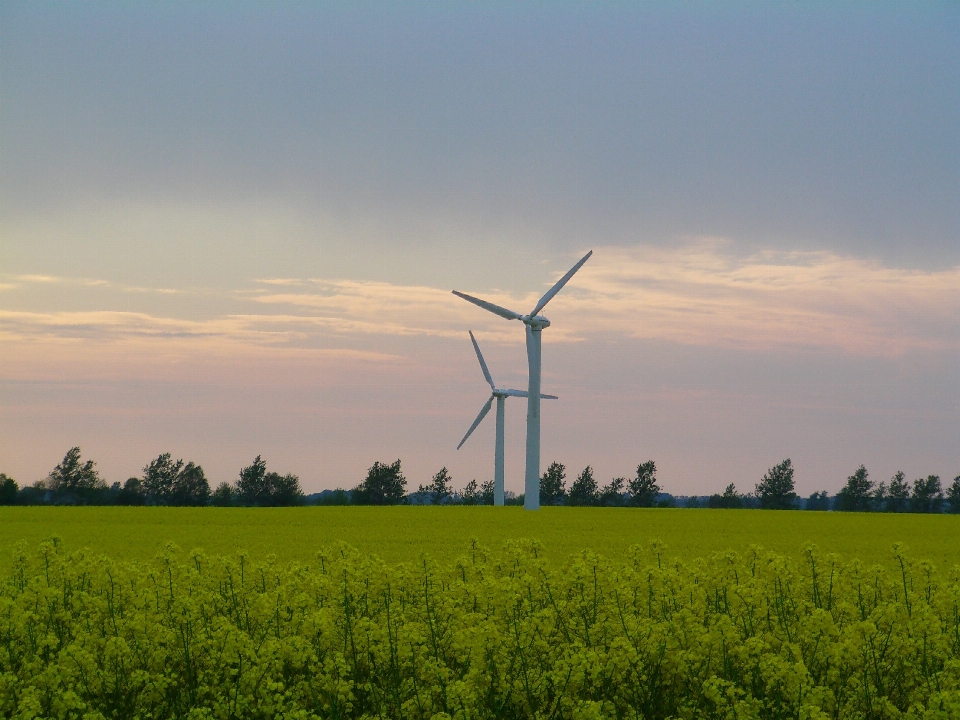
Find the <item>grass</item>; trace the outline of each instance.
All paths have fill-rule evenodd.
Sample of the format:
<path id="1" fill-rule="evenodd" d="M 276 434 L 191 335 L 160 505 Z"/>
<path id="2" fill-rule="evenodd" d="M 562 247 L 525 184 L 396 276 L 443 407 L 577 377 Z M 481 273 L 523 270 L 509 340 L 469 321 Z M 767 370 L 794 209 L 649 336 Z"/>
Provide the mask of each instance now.
<path id="1" fill-rule="evenodd" d="M 960 516 L 933 515 L 712 510 L 580 508 L 547 508 L 532 514 L 517 508 L 467 507 L 387 507 L 223 508 L 107 507 L 0 507 L 0 572 L 5 573 L 11 566 L 11 552 L 18 541 L 26 541 L 30 551 L 47 536 L 59 535 L 67 551 L 86 547 L 119 560 L 147 560 L 172 540 L 185 551 L 200 547 L 210 555 L 247 551 L 253 559 L 275 554 L 281 560 L 311 561 L 319 548 L 341 540 L 391 563 L 414 560 L 424 553 L 439 558 L 462 553 L 471 537 L 494 549 L 508 539 L 531 538 L 544 542 L 548 561 L 564 562 L 585 547 L 611 558 L 618 558 L 633 545 L 659 539 L 665 543 L 667 554 L 689 558 L 729 549 L 741 551 L 754 545 L 796 557 L 804 543 L 815 542 L 823 552 L 833 552 L 868 563 L 891 564 L 893 543 L 902 542 L 914 558 L 929 560 L 942 569 L 960 565 Z"/>

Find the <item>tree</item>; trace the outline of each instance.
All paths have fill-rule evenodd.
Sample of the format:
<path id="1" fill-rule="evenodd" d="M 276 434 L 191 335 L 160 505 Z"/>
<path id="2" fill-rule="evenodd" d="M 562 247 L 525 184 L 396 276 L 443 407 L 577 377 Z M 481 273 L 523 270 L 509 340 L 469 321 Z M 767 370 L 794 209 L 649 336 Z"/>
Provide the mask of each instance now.
<path id="1" fill-rule="evenodd" d="M 793 476 L 794 472 L 791 461 L 789 457 L 769 470 L 755 488 L 760 501 L 760 507 L 764 509 L 794 509 L 797 498 Z"/>
<path id="2" fill-rule="evenodd" d="M 251 465 L 241 469 L 236 489 L 237 499 L 243 505 L 255 506 L 260 505 L 267 499 L 266 464 L 259 454 Z"/>
<path id="3" fill-rule="evenodd" d="M 429 494 L 432 504 L 437 505 L 441 504 L 452 496 L 452 478 L 445 466 L 432 477 L 430 484 L 424 489 Z"/>
<path id="4" fill-rule="evenodd" d="M 370 468 L 364 481 L 353 490 L 353 500 L 355 504 L 364 505 L 393 505 L 402 503 L 405 497 L 406 479 L 402 473 L 399 459 L 390 465 L 377 462 Z"/>
<path id="5" fill-rule="evenodd" d="M 735 484 L 732 483 L 727 486 L 722 494 L 717 494 L 710 496 L 708 503 L 708 507 L 722 509 L 738 509 L 743 507 L 743 498 L 736 490 Z"/>
<path id="6" fill-rule="evenodd" d="M 558 505 L 562 503 L 566 496 L 565 483 L 565 466 L 557 462 L 552 462 L 540 479 L 540 500 L 542 505 Z"/>
<path id="7" fill-rule="evenodd" d="M 910 494 L 910 486 L 909 482 L 905 480 L 905 475 L 902 471 L 898 471 L 892 478 L 887 494 L 885 510 L 889 512 L 903 512 L 906 510 Z"/>
<path id="8" fill-rule="evenodd" d="M 486 505 L 493 505 L 495 497 L 495 486 L 493 480 L 488 480 L 481 484 L 479 496 L 478 498 L 479 504 Z"/>
<path id="9" fill-rule="evenodd" d="M 177 478 L 184 465 L 182 459 L 173 462 L 171 453 L 163 453 L 144 467 L 142 485 L 148 504 L 161 505 L 169 504 Z"/>
<path id="10" fill-rule="evenodd" d="M 462 501 L 464 505 L 476 505 L 478 501 L 479 490 L 478 485 L 475 479 L 471 479 L 465 486 L 461 494 Z"/>
<path id="11" fill-rule="evenodd" d="M 611 480 L 610 483 L 603 487 L 600 493 L 599 504 L 603 506 L 621 506 L 625 503 L 624 493 L 626 485 L 626 478 L 622 477 L 616 477 Z"/>
<path id="12" fill-rule="evenodd" d="M 830 510 L 830 498 L 826 490 L 812 493 L 803 506 L 805 510 L 816 511 L 826 511 Z"/>
<path id="13" fill-rule="evenodd" d="M 911 499 L 911 507 L 914 512 L 925 513 L 940 513 L 943 501 L 943 494 L 939 476 L 933 475 L 929 475 L 925 480 L 921 478 L 914 482 L 913 491 Z"/>
<path id="14" fill-rule="evenodd" d="M 837 495 L 837 509 L 848 512 L 865 511 L 870 510 L 870 502 L 874 483 L 868 479 L 868 473 L 864 465 L 860 465 L 854 474 L 848 477 L 846 484 Z"/>
<path id="15" fill-rule="evenodd" d="M 284 507 L 295 506 L 304 504 L 305 498 L 301 488 L 298 476 L 290 473 L 284 475 L 274 472 L 267 472 L 264 477 L 266 488 L 265 495 L 261 502 L 264 506 Z"/>
<path id="16" fill-rule="evenodd" d="M 957 476 L 946 492 L 947 504 L 947 511 L 954 514 L 960 513 L 960 476 Z"/>
<path id="17" fill-rule="evenodd" d="M 657 483 L 655 462 L 651 460 L 637 466 L 636 477 L 630 480 L 629 487 L 631 504 L 640 507 L 653 507 L 657 497 L 661 492 L 661 488 Z"/>
<path id="18" fill-rule="evenodd" d="M 105 484 L 100 478 L 95 468 L 95 462 L 91 460 L 81 462 L 81 451 L 79 447 L 73 447 L 66 454 L 63 459 L 48 476 L 47 481 L 48 489 L 61 496 L 65 496 L 73 500 L 88 500 L 93 491 L 105 488 Z"/>
<path id="19" fill-rule="evenodd" d="M 211 496 L 211 505 L 222 507 L 228 507 L 234 505 L 234 489 L 228 482 L 221 482 Z"/>
<path id="20" fill-rule="evenodd" d="M 596 505 L 599 494 L 598 485 L 594 477 L 593 471 L 591 466 L 587 466 L 572 484 L 567 497 L 568 503 L 575 506 L 585 506 Z"/>
<path id="21" fill-rule="evenodd" d="M 178 472 L 174 480 L 169 497 L 170 505 L 187 506 L 206 506 L 210 499 L 210 490 L 208 482 L 201 466 L 195 464 L 191 461 Z"/>
<path id="22" fill-rule="evenodd" d="M 0 473 L 0 505 L 13 505 L 17 504 L 19 489 L 18 485 L 15 480 L 4 473 Z"/>
<path id="23" fill-rule="evenodd" d="M 137 505 L 143 505 L 145 502 L 145 494 L 141 479 L 136 477 L 131 477 L 127 479 L 117 495 L 117 504 L 130 506 Z"/>
<path id="24" fill-rule="evenodd" d="M 887 488 L 885 482 L 879 482 L 873 492 L 870 499 L 871 510 L 882 511 L 886 508 L 887 498 Z"/>

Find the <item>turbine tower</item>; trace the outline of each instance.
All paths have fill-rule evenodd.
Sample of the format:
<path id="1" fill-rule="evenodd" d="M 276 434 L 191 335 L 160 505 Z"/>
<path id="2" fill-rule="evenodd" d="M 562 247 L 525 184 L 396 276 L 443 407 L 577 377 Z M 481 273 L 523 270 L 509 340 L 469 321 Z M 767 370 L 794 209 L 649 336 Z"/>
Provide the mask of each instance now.
<path id="1" fill-rule="evenodd" d="M 458 451 L 489 412 L 495 398 L 497 402 L 495 456 L 494 497 L 494 506 L 504 506 L 504 430 L 505 398 L 510 396 L 517 397 L 527 397 L 528 392 L 519 390 L 497 388 L 488 369 L 476 340 L 471 331 L 469 333 L 485 380 L 490 385 L 492 393 L 475 420 L 457 447 Z M 559 399 L 554 395 L 541 395 L 541 399 Z"/>
<path id="2" fill-rule="evenodd" d="M 540 452 L 541 331 L 550 326 L 550 322 L 546 317 L 539 315 L 548 302 L 553 298 L 592 255 L 592 249 L 544 295 L 529 314 L 523 315 L 494 304 L 454 290 L 453 294 L 508 320 L 519 320 L 525 324 L 529 375 L 527 399 L 528 404 L 527 415 L 526 456 L 525 481 L 525 510 L 539 510 Z"/>

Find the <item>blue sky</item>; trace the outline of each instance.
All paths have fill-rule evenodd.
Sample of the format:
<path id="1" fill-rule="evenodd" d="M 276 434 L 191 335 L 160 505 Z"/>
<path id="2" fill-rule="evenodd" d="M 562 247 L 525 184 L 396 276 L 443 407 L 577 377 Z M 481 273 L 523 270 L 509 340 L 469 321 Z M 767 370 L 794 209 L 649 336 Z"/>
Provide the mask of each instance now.
<path id="1" fill-rule="evenodd" d="M 5 3 L 0 12 L 0 468 L 25 483 L 42 477 L 72 444 L 80 444 L 112 481 L 137 473 L 150 458 L 167 451 L 202 463 L 214 480 L 229 479 L 258 453 L 276 470 L 297 472 L 308 489 L 356 484 L 373 461 L 401 458 L 414 485 L 445 464 L 460 484 L 492 474 L 492 428 L 483 427 L 460 452 L 455 446 L 487 396 L 465 331 L 474 329 L 497 381 L 524 383 L 522 331 L 449 295 L 453 287 L 524 308 L 588 248 L 596 255 L 550 308 L 543 377 L 562 398 L 545 413 L 544 462 L 557 458 L 576 472 L 589 462 L 603 481 L 654 457 L 666 489 L 679 493 L 751 488 L 766 468 L 790 455 L 801 492 L 836 488 L 863 462 L 878 481 L 903 468 L 910 476 L 960 474 L 960 8 L 954 3 L 819 3 L 483 4 L 111 4 Z M 508 488 L 522 484 L 523 407 L 508 409 Z"/>

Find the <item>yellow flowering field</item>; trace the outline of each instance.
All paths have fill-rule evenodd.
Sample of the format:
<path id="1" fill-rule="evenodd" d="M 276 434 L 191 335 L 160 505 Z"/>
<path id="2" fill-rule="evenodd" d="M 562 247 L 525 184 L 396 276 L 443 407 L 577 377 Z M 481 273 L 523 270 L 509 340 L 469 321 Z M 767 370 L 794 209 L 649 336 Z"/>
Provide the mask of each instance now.
<path id="1" fill-rule="evenodd" d="M 12 549 L 22 539 L 32 547 L 53 534 L 61 536 L 65 547 L 106 553 L 116 560 L 149 560 L 170 541 L 185 549 L 202 548 L 210 555 L 233 554 L 243 549 L 254 559 L 273 553 L 281 560 L 311 561 L 319 548 L 341 540 L 392 563 L 417 560 L 423 552 L 439 560 L 459 553 L 470 538 L 477 538 L 488 547 L 499 548 L 507 539 L 534 538 L 545 543 L 547 562 L 561 561 L 586 548 L 612 560 L 620 559 L 629 547 L 660 539 L 672 554 L 684 558 L 707 557 L 710 553 L 732 549 L 742 553 L 754 544 L 797 558 L 804 542 L 815 542 L 823 551 L 839 553 L 843 558 L 890 565 L 890 548 L 894 542 L 904 543 L 913 556 L 929 560 L 944 569 L 960 563 L 960 516 L 936 515 L 739 510 L 546 507 L 534 514 L 515 507 L 400 507 L 200 508 L 150 507 L 0 507 L 0 574 L 9 569 Z"/>
<path id="2" fill-rule="evenodd" d="M 627 547 L 616 561 L 586 549 L 548 563 L 539 541 L 507 541 L 495 549 L 466 540 L 440 558 L 390 564 L 341 542 L 320 548 L 309 562 L 246 555 L 214 556 L 169 545 L 147 561 L 120 562 L 98 553 L 68 550 L 58 538 L 17 549 L 0 589 L 0 716 L 23 718 L 952 718 L 960 718 L 960 574 L 913 558 L 892 546 L 886 565 L 843 559 L 809 544 L 790 556 L 757 548 L 676 559 L 659 541 Z"/>

